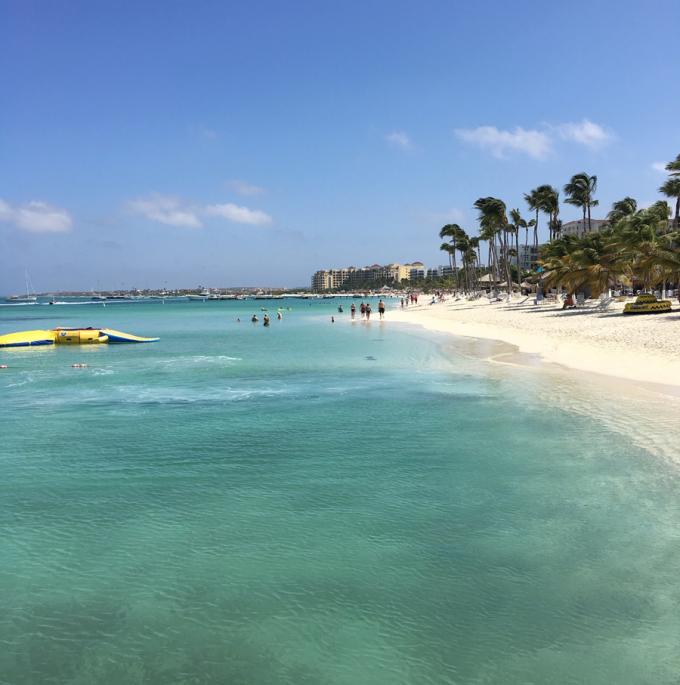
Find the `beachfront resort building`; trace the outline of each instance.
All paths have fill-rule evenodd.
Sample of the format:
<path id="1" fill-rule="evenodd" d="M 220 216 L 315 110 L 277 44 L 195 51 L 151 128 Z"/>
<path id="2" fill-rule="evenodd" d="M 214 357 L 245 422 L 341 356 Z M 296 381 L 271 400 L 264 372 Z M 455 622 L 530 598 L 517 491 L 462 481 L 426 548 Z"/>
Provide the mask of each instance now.
<path id="1" fill-rule="evenodd" d="M 534 271 L 538 265 L 538 261 L 540 257 L 540 251 L 543 245 L 535 246 L 533 245 L 519 244 L 519 265 L 521 270 L 526 271 Z"/>
<path id="2" fill-rule="evenodd" d="M 311 281 L 312 290 L 316 292 L 346 288 L 360 288 L 374 284 L 399 283 L 403 281 L 422 280 L 431 273 L 422 262 L 417 261 L 404 264 L 394 263 L 383 265 L 375 264 L 363 267 L 356 267 L 352 266 L 338 269 L 319 270 L 313 274 Z M 438 267 L 442 269 L 451 267 Z"/>
<path id="3" fill-rule="evenodd" d="M 579 219 L 579 220 L 566 222 L 562 224 L 560 234 L 561 236 L 570 235 L 581 237 L 590 233 L 598 233 L 607 223 L 607 221 L 602 219 L 591 219 L 589 228 L 588 220 Z"/>

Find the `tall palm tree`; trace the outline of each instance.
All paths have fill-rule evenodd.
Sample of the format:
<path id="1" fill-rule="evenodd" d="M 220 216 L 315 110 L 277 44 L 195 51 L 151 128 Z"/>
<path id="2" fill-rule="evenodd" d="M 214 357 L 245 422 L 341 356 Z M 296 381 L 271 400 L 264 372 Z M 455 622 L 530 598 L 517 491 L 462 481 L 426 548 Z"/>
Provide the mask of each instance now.
<path id="1" fill-rule="evenodd" d="M 522 228 L 524 228 L 528 239 L 528 229 L 529 227 L 527 221 L 523 219 L 519 209 L 515 208 L 510 211 L 510 216 L 514 230 L 515 239 L 516 261 L 517 274 L 518 282 L 521 282 L 520 250 L 519 249 L 519 233 Z"/>
<path id="2" fill-rule="evenodd" d="M 462 240 L 467 239 L 467 233 L 457 224 L 447 224 L 440 230 L 439 234 L 440 238 L 450 238 L 453 249 L 453 252 L 450 253 L 452 257 L 452 267 L 456 281 L 457 286 L 460 286 L 456 258 L 457 243 Z"/>
<path id="3" fill-rule="evenodd" d="M 474 203 L 475 208 L 479 210 L 480 234 L 481 237 L 489 241 L 491 248 L 491 254 L 496 267 L 495 272 L 499 264 L 498 256 L 496 250 L 495 238 L 497 234 L 501 242 L 502 257 L 504 257 L 505 273 L 508 290 L 508 297 L 510 297 L 512 292 L 512 283 L 508 260 L 507 247 L 507 242 L 503 240 L 503 234 L 508 223 L 505 204 L 502 200 L 492 197 L 480 198 Z"/>
<path id="4" fill-rule="evenodd" d="M 543 185 L 538 188 L 540 199 L 540 208 L 544 213 L 548 215 L 549 235 L 549 241 L 556 237 L 557 222 L 557 218 L 559 214 L 559 191 L 550 185 Z"/>
<path id="5" fill-rule="evenodd" d="M 673 222 L 675 230 L 680 229 L 680 171 L 678 171 L 676 175 L 671 175 L 663 185 L 659 189 L 660 192 L 670 198 L 675 200 L 675 214 Z M 669 163 L 668 167 L 674 163 Z"/>
<path id="6" fill-rule="evenodd" d="M 451 243 L 443 242 L 440 246 L 440 250 L 448 254 L 449 264 L 453 270 L 453 254 L 455 249 Z"/>
<path id="7" fill-rule="evenodd" d="M 523 194 L 530 211 L 535 211 L 535 217 L 533 227 L 533 243 L 535 248 L 538 248 L 538 237 L 539 217 L 539 213 L 541 210 L 542 201 L 541 186 L 532 190 L 528 193 Z"/>
<path id="8" fill-rule="evenodd" d="M 591 207 L 598 205 L 599 201 L 594 199 L 594 194 L 597 188 L 597 175 L 589 175 L 585 171 L 574 175 L 564 187 L 564 192 L 567 197 L 565 201 L 568 203 L 581 208 L 583 212 L 583 220 L 585 225 L 587 219 L 588 231 L 590 234 L 592 228 L 591 219 Z"/>

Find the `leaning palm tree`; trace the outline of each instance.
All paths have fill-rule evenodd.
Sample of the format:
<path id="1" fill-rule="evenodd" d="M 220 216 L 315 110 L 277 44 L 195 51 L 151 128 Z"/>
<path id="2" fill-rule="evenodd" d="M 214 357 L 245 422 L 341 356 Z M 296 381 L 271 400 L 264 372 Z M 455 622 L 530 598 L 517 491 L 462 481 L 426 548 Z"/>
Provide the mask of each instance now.
<path id="1" fill-rule="evenodd" d="M 589 234 L 592 228 L 591 221 L 591 207 L 598 205 L 599 201 L 595 200 L 593 196 L 597 188 L 597 176 L 591 176 L 585 172 L 582 172 L 574 175 L 564 187 L 567 203 L 581 208 L 583 213 L 583 221 L 585 226 L 587 220 L 588 230 Z"/>
<path id="2" fill-rule="evenodd" d="M 628 196 L 620 200 L 613 203 L 611 211 L 608 213 L 607 218 L 609 225 L 613 226 L 624 218 L 633 215 L 637 210 L 637 201 L 633 198 Z"/>
<path id="3" fill-rule="evenodd" d="M 673 222 L 674 228 L 677 231 L 680 227 L 680 170 L 677 175 L 671 175 L 663 185 L 659 189 L 660 192 L 670 198 L 675 200 L 675 214 Z M 667 167 L 671 165 L 671 162 Z"/>
<path id="4" fill-rule="evenodd" d="M 680 154 L 678 154 L 675 159 L 667 164 L 665 168 L 669 172 L 671 176 L 680 176 Z"/>

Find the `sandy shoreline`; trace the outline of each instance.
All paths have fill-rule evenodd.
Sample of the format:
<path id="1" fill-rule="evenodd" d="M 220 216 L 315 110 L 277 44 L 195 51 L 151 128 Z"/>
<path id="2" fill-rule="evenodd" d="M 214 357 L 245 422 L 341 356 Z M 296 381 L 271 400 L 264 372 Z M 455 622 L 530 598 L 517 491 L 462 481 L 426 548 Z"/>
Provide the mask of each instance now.
<path id="1" fill-rule="evenodd" d="M 532 299 L 516 299 L 510 304 L 505 302 L 489 303 L 488 299 L 449 301 L 432 305 L 424 304 L 387 310 L 387 320 L 418 325 L 428 330 L 481 339 L 501 341 L 515 346 L 519 352 L 539 355 L 542 360 L 585 372 L 602 374 L 632 381 L 670 386 L 675 394 L 680 390 L 680 311 L 654 316 L 621 316 L 622 304 L 614 303 L 605 311 L 597 311 L 590 303 L 583 309 L 562 311 L 559 305 L 552 304 L 534 305 Z"/>

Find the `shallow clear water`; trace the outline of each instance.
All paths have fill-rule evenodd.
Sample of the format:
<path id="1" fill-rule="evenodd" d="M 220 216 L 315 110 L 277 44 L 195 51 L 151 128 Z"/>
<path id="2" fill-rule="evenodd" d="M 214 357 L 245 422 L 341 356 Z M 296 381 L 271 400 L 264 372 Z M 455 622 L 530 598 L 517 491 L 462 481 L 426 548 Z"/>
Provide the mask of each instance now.
<path id="1" fill-rule="evenodd" d="M 680 434 L 662 415 L 647 417 L 644 408 L 555 373 L 493 365 L 468 354 L 486 345 L 406 332 L 388 323 L 349 324 L 333 302 L 298 302 L 267 330 L 246 321 L 263 303 L 157 303 L 98 306 L 0 308 L 0 332 L 58 325 L 99 325 L 162 338 L 157 344 L 0 351 L 0 410 L 1 422 L 0 539 L 0 683 L 308 684 L 480 683 L 676 683 L 680 669 L 680 513 L 677 466 L 668 458 Z M 639 429 L 630 430 L 630 416 L 639 418 Z"/>

